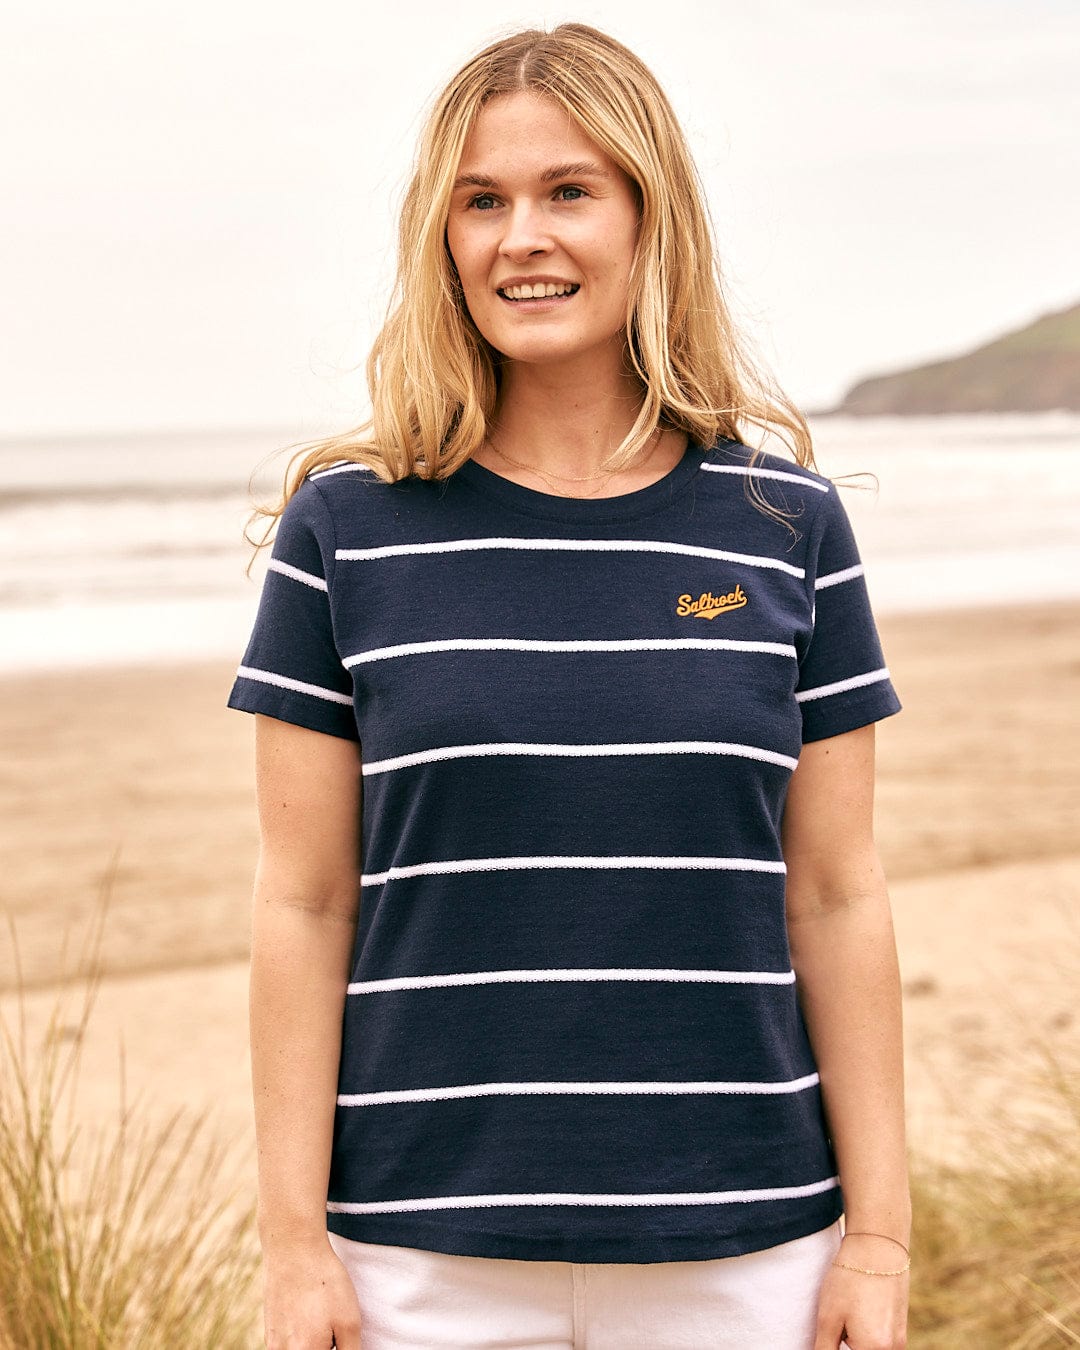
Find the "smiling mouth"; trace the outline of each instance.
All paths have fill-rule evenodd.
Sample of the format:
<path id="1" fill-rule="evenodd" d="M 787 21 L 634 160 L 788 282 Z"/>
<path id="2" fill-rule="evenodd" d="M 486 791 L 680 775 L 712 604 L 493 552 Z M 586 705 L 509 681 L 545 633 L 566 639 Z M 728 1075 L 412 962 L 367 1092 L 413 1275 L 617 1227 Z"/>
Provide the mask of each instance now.
<path id="1" fill-rule="evenodd" d="M 515 285 L 497 290 L 500 297 L 512 302 L 573 296 L 580 288 L 579 284 L 565 283 L 537 283 L 533 285 Z"/>

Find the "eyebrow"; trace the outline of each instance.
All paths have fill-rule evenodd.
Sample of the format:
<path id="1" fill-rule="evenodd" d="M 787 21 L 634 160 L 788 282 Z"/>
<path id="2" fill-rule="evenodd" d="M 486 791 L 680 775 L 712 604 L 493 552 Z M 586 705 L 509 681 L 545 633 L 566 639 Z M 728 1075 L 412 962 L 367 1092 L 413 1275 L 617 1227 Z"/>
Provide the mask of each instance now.
<path id="1" fill-rule="evenodd" d="M 540 174 L 540 182 L 547 183 L 568 178 L 587 177 L 610 179 L 612 174 L 595 161 L 578 161 L 551 166 Z M 457 177 L 454 184 L 455 189 L 469 187 L 492 190 L 498 187 L 498 182 L 489 176 L 478 173 L 466 173 Z"/>

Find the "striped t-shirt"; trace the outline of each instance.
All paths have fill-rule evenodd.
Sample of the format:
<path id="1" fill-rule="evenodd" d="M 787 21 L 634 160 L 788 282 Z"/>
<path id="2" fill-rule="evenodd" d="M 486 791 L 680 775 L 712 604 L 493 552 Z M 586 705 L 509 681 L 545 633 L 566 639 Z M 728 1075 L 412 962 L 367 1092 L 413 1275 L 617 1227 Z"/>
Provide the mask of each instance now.
<path id="1" fill-rule="evenodd" d="M 768 1247 L 827 1227 L 843 1207 L 812 1054 L 799 1009 L 785 926 L 785 871 L 779 832 L 787 785 L 804 742 L 840 734 L 896 712 L 853 535 L 834 485 L 786 460 L 767 456 L 752 468 L 755 484 L 795 527 L 764 514 L 748 496 L 748 449 L 726 440 L 708 451 L 694 445 L 661 481 L 619 497 L 569 500 L 521 486 L 470 460 L 447 480 L 381 483 L 372 472 L 343 462 L 306 477 L 281 517 L 256 622 L 228 704 L 362 742 L 362 868 L 358 926 L 346 1006 L 328 1204 L 328 1229 L 351 1239 L 485 1257 L 635 1263 L 715 1258 Z"/>

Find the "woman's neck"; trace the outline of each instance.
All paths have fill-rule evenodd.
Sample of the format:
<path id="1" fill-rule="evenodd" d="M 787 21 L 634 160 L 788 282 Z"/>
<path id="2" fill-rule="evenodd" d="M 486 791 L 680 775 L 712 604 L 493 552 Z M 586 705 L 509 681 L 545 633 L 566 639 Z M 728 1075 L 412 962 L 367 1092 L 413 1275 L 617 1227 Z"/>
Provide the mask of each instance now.
<path id="1" fill-rule="evenodd" d="M 578 476 L 601 473 L 603 460 L 627 438 L 639 413 L 642 400 L 640 381 L 627 375 L 598 383 L 594 373 L 576 379 L 561 371 L 511 366 L 504 370 L 491 440 L 518 460 L 554 475 Z"/>

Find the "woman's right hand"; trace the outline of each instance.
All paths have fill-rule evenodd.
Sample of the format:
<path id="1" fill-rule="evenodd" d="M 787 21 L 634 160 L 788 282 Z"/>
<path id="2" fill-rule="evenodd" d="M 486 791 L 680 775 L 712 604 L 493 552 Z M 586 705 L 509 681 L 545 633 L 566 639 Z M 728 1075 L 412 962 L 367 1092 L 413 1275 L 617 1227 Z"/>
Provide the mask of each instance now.
<path id="1" fill-rule="evenodd" d="M 361 1350 L 359 1307 L 354 1287 L 342 1263 L 326 1241 L 316 1246 L 264 1254 L 264 1324 L 266 1350 Z"/>

